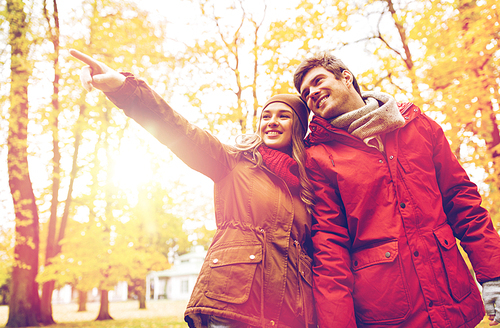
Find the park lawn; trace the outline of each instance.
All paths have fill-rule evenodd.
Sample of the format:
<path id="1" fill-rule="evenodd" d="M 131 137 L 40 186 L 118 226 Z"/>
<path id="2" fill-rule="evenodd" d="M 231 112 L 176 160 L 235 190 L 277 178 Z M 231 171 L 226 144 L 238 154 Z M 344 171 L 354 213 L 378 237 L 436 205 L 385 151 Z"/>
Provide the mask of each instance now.
<path id="1" fill-rule="evenodd" d="M 118 328 L 136 328 L 162 327 L 173 328 L 188 327 L 184 321 L 183 314 L 188 301 L 157 300 L 159 301 L 148 301 L 145 309 L 140 310 L 138 301 L 112 302 L 109 305 L 109 313 L 115 320 L 95 321 L 99 310 L 99 303 L 95 302 L 87 303 L 87 311 L 77 313 L 78 305 L 74 303 L 68 304 L 53 304 L 53 317 L 57 324 L 56 325 L 44 326 L 53 328 L 58 327 L 64 328 L 71 327 L 94 327 L 99 328 L 103 327 Z M 8 319 L 8 306 L 0 306 L 0 327 L 4 327 Z"/>
<path id="2" fill-rule="evenodd" d="M 62 323 L 54 325 L 46 326 L 44 327 L 61 328 L 76 328 L 80 327 L 82 328 L 86 327 L 97 328 L 162 328 L 183 328 L 188 326 L 185 322 L 181 322 L 175 317 L 165 317 L 163 318 L 147 318 L 124 320 L 89 321 L 85 322 Z"/>
<path id="3" fill-rule="evenodd" d="M 188 326 L 183 320 L 183 314 L 187 301 L 160 300 L 147 302 L 147 310 L 138 310 L 138 301 L 116 302 L 110 303 L 110 314 L 115 320 L 95 321 L 99 308 L 99 303 L 87 303 L 87 311 L 83 312 L 77 312 L 77 304 L 53 304 L 53 315 L 57 325 L 44 326 L 47 328 L 88 328 L 161 328 L 184 328 Z M 8 306 L 0 306 L 0 327 L 4 327 L 8 319 Z M 486 328 L 490 327 L 486 316 L 481 323 L 475 328 Z"/>
<path id="4" fill-rule="evenodd" d="M 61 323 L 54 325 L 45 326 L 45 327 L 58 328 L 88 328 L 86 327 L 95 328 L 182 328 L 187 327 L 187 323 L 178 321 L 178 318 L 174 317 L 161 317 L 159 318 L 146 318 L 123 320 L 118 320 L 92 321 Z"/>

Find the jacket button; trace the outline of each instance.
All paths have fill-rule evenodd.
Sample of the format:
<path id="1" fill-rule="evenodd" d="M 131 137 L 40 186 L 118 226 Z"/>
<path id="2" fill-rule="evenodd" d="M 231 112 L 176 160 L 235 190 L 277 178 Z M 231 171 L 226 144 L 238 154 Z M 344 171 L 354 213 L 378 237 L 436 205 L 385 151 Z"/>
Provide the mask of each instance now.
<path id="1" fill-rule="evenodd" d="M 386 252 L 385 255 L 386 258 L 388 258 L 392 255 L 391 254 L 390 252 Z"/>
<path id="2" fill-rule="evenodd" d="M 413 253 L 415 257 L 418 257 L 419 256 L 419 252 L 417 251 L 416 251 Z"/>
<path id="3" fill-rule="evenodd" d="M 218 259 L 214 259 L 213 262 L 214 264 L 218 263 Z"/>
<path id="4" fill-rule="evenodd" d="M 354 261 L 354 266 L 358 266 L 358 261 Z"/>
<path id="5" fill-rule="evenodd" d="M 417 112 L 419 110 L 415 109 L 414 108 L 414 112 Z"/>
<path id="6" fill-rule="evenodd" d="M 407 120 L 410 118 L 407 116 L 403 117 Z"/>
<path id="7" fill-rule="evenodd" d="M 382 161 L 380 158 L 379 163 L 383 163 L 383 159 Z"/>
<path id="8" fill-rule="evenodd" d="M 249 258 L 253 260 L 254 258 L 255 260 L 255 255 L 250 255 Z"/>
<path id="9" fill-rule="evenodd" d="M 402 203 L 400 204 L 401 208 L 405 208 L 406 207 L 405 203 Z"/>
<path id="10" fill-rule="evenodd" d="M 391 160 L 395 157 L 391 155 L 390 158 Z"/>

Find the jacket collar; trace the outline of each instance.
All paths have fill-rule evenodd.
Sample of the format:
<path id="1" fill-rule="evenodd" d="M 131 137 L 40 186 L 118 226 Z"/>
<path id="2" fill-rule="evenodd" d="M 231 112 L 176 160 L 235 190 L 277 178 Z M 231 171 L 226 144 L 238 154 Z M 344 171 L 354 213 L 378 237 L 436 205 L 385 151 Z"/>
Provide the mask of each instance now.
<path id="1" fill-rule="evenodd" d="M 347 131 L 333 127 L 327 120 L 315 115 L 312 120 L 309 126 L 311 133 L 309 133 L 305 140 L 306 147 L 322 143 L 330 142 L 334 140 L 348 144 L 355 144 L 361 141 L 359 139 L 349 134 Z M 421 112 L 419 108 L 412 103 L 397 103 L 398 108 L 405 119 L 405 125 L 420 115 Z"/>

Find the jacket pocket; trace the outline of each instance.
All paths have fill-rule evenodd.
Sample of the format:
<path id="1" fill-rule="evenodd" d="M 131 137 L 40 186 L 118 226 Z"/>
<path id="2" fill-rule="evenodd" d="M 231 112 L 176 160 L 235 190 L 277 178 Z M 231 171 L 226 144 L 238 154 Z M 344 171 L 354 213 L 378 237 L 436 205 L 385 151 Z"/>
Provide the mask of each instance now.
<path id="1" fill-rule="evenodd" d="M 470 273 L 458 248 L 455 237 L 451 228 L 448 224 L 445 224 L 434 230 L 434 235 L 438 242 L 442 261 L 447 277 L 449 289 L 454 300 L 460 302 L 472 292 L 471 288 Z"/>
<path id="2" fill-rule="evenodd" d="M 302 277 L 307 284 L 312 287 L 313 282 L 312 269 L 312 261 L 313 261 L 309 256 L 304 254 L 305 253 L 301 253 L 300 257 L 299 266 L 299 270 L 301 274 Z"/>
<path id="3" fill-rule="evenodd" d="M 313 287 L 312 263 L 312 259 L 307 255 L 301 252 L 299 263 L 300 281 L 299 281 L 301 293 L 302 295 L 298 294 L 301 301 L 301 306 L 303 310 L 305 321 L 306 319 L 309 325 L 315 322 L 315 308 L 314 303 L 312 285 Z"/>
<path id="4" fill-rule="evenodd" d="M 257 266 L 262 260 L 262 248 L 261 244 L 256 244 L 252 245 L 239 245 L 227 246 L 217 249 L 210 253 L 208 260 L 209 261 L 210 271 L 207 288 L 205 295 L 210 298 L 230 303 L 241 304 L 247 301 L 249 296 L 253 280 Z"/>
<path id="5" fill-rule="evenodd" d="M 409 174 L 410 172 L 410 166 L 406 158 L 406 157 L 401 154 L 398 156 L 397 160 L 400 166 L 405 174 Z"/>
<path id="6" fill-rule="evenodd" d="M 381 323 L 394 324 L 402 322 L 407 316 L 410 310 L 410 300 L 398 250 L 398 241 L 392 241 L 370 248 L 361 250 L 352 254 L 351 259 L 354 278 L 353 297 L 357 319 L 366 324 L 375 323 Z"/>

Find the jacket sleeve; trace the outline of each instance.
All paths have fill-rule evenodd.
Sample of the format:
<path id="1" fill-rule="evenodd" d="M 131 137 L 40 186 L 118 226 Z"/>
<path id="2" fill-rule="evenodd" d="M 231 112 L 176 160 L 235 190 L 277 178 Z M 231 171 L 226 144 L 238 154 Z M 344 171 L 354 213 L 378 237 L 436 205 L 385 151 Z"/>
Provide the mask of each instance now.
<path id="1" fill-rule="evenodd" d="M 482 200 L 477 187 L 469 178 L 467 174 L 453 153 L 441 127 L 434 121 L 426 117 L 431 127 L 434 146 L 433 158 L 438 182 L 442 195 L 443 207 L 449 223 L 453 230 L 455 235 L 460 241 L 470 260 L 475 271 L 477 280 L 481 283 L 500 277 L 500 238 L 498 233 L 494 228 L 488 211 L 480 205 Z"/>
<path id="2" fill-rule="evenodd" d="M 127 77 L 124 85 L 117 91 L 105 95 L 128 116 L 133 119 L 173 152 L 184 162 L 193 169 L 209 177 L 214 181 L 218 181 L 228 173 L 235 164 L 235 156 L 228 152 L 228 146 L 223 144 L 211 134 L 190 123 L 183 117 L 176 112 L 154 91 L 142 80 L 129 73 L 121 73 Z"/>
<path id="3" fill-rule="evenodd" d="M 314 280 L 314 295 L 319 327 L 323 328 L 338 327 L 356 327 L 352 294 L 353 288 L 353 275 L 351 271 L 351 263 L 349 251 L 351 242 L 346 221 L 345 212 L 338 192 L 330 178 L 323 173 L 329 169 L 325 166 L 330 161 L 323 161 L 319 158 L 308 158 L 308 174 L 314 187 L 315 197 L 315 210 L 312 231 L 312 238 L 314 249 L 313 276 Z"/>

